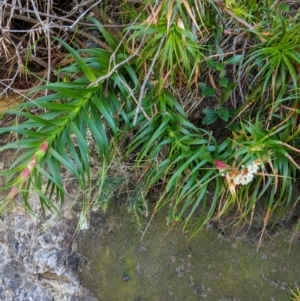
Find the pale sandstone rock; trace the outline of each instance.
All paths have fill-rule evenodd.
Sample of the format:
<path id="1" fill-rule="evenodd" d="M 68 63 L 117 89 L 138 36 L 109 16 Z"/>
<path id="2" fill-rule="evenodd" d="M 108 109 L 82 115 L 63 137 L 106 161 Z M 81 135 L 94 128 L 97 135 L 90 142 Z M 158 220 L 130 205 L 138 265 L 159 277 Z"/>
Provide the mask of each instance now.
<path id="1" fill-rule="evenodd" d="M 45 223 L 24 210 L 24 208 L 17 202 L 12 212 L 6 212 L 0 222 L 0 252 L 1 256 L 0 267 L 0 300 L 7 301 L 97 301 L 81 284 L 77 276 L 77 267 L 79 260 L 79 255 L 76 251 L 76 242 L 73 236 L 75 231 L 76 221 L 69 212 L 60 217 L 52 213 L 42 219 L 48 221 L 48 225 L 45 229 Z M 29 200 L 35 212 L 39 212 L 39 201 L 37 195 L 32 195 Z"/>

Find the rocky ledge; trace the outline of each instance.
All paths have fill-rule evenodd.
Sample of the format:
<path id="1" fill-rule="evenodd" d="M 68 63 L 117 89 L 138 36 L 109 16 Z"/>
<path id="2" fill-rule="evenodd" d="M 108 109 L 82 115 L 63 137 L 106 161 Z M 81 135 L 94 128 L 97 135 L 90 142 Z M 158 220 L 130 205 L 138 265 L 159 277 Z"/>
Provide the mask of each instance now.
<path id="1" fill-rule="evenodd" d="M 81 285 L 77 275 L 77 267 L 79 260 L 79 255 L 77 249 L 76 241 L 73 239 L 76 227 L 76 218 L 67 210 L 60 216 L 56 214 L 52 213 L 46 216 L 40 214 L 37 218 L 25 211 L 20 202 L 16 202 L 15 206 L 13 210 L 4 214 L 1 219 L 0 224 L 0 252 L 1 256 L 0 267 L 0 300 L 13 301 L 97 301 L 88 290 Z M 34 195 L 30 197 L 29 202 L 36 212 L 39 204 L 38 197 Z"/>

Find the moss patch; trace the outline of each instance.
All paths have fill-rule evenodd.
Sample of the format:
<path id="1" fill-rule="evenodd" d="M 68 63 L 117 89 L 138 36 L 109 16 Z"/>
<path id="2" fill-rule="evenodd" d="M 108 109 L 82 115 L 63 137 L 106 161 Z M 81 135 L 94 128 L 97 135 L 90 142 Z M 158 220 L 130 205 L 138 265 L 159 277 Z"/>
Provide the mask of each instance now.
<path id="1" fill-rule="evenodd" d="M 91 229 L 81 233 L 79 241 L 79 250 L 87 260 L 87 264 L 81 266 L 80 277 L 85 284 L 94 291 L 99 300 L 108 301 L 128 300 L 136 301 L 140 300 L 149 301 L 163 300 L 178 301 L 187 300 L 191 301 L 206 300 L 210 301 L 223 300 L 241 300 L 245 301 L 262 300 L 290 300 L 290 289 L 300 285 L 299 278 L 300 259 L 299 246 L 299 240 L 295 239 L 290 243 L 293 233 L 283 230 L 277 233 L 272 239 L 268 239 L 259 249 L 249 241 L 235 238 L 227 238 L 211 229 L 203 230 L 196 236 L 191 238 L 189 233 L 183 233 L 179 224 L 171 228 L 166 226 L 165 213 L 161 212 L 155 215 L 141 241 L 142 234 L 149 222 L 149 218 L 142 221 L 142 227 L 138 227 L 136 222 L 123 208 L 115 208 L 106 215 L 102 214 L 93 214 L 91 221 Z"/>

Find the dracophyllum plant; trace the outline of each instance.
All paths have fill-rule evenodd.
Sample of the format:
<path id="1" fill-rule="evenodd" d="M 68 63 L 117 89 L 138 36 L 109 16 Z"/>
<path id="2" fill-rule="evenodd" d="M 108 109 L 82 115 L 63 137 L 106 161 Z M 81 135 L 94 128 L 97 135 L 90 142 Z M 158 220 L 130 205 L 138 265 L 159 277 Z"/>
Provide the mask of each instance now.
<path id="1" fill-rule="evenodd" d="M 237 205 L 239 213 L 239 217 L 246 217 L 250 212 L 253 218 L 254 209 L 258 202 L 265 204 L 266 212 L 264 223 L 265 228 L 270 220 L 271 215 L 275 212 L 279 214 L 283 212 L 289 205 L 292 205 L 299 200 L 293 196 L 293 189 L 300 167 L 293 158 L 299 154 L 300 150 L 295 147 L 283 139 L 284 137 L 289 138 L 285 133 L 285 128 L 290 126 L 288 123 L 277 125 L 268 130 L 263 128 L 263 123 L 258 116 L 255 123 L 249 122 L 241 122 L 239 131 L 234 132 L 231 146 L 233 151 L 230 157 L 215 161 L 216 166 L 224 180 L 226 189 L 221 199 L 221 205 L 219 208 L 219 216 L 225 213 L 232 206 Z"/>

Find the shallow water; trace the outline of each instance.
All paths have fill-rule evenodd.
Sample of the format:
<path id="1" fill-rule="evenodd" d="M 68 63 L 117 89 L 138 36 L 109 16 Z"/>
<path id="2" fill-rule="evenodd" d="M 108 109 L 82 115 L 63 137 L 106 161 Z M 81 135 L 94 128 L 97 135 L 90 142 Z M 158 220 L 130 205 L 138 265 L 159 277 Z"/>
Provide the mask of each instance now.
<path id="1" fill-rule="evenodd" d="M 277 301 L 291 300 L 290 290 L 300 286 L 300 246 L 299 233 L 295 233 L 290 230 L 281 229 L 271 238 L 266 239 L 260 248 L 249 240 L 234 238 L 227 238 L 214 229 L 205 229 L 191 239 L 191 233 L 183 233 L 180 224 L 171 228 L 166 225 L 165 213 L 158 212 L 149 225 L 149 218 L 140 221 L 140 227 L 132 215 L 126 214 L 126 209 L 116 208 L 106 214 L 98 213 L 92 213 L 91 220 L 91 228 L 82 232 L 79 237 L 79 250 L 85 259 L 81 261 L 79 276 L 86 286 L 90 288 L 101 301 L 180 301 L 184 300 L 193 301 L 199 300 L 216 301 L 264 301 L 268 300 Z"/>

